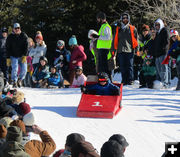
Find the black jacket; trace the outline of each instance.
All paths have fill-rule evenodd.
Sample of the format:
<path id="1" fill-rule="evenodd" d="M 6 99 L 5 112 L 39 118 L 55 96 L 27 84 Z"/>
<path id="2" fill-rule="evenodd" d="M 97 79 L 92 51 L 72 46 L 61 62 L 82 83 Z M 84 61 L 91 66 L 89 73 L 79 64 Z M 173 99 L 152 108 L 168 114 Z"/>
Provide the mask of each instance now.
<path id="1" fill-rule="evenodd" d="M 26 56 L 28 51 L 28 42 L 27 38 L 28 39 L 27 35 L 23 32 L 22 32 L 18 35 L 17 35 L 13 33 L 10 34 L 7 38 L 6 44 L 7 54 L 8 59 L 11 56 L 15 57 L 19 57 Z"/>
<path id="2" fill-rule="evenodd" d="M 163 55 L 166 55 L 168 51 L 169 35 L 167 30 L 164 26 L 160 32 L 161 33 L 156 33 L 156 35 L 154 43 L 154 55 L 155 57 L 159 57 Z"/>

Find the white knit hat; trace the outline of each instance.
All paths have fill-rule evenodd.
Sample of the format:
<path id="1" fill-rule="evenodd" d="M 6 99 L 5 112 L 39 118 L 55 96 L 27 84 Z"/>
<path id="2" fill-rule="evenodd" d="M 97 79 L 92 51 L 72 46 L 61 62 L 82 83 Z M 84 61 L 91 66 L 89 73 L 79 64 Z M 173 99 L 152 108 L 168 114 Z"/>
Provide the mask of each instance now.
<path id="1" fill-rule="evenodd" d="M 34 120 L 35 122 L 34 118 L 34 114 L 31 112 L 27 113 L 23 118 L 23 121 L 26 126 L 30 126 L 34 125 Z"/>

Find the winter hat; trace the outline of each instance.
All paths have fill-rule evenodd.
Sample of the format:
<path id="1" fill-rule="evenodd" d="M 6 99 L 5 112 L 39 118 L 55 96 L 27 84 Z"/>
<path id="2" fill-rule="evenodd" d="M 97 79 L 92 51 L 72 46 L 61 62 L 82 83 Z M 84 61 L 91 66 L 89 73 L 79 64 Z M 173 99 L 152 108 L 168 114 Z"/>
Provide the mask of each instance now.
<path id="1" fill-rule="evenodd" d="M 85 141 L 85 137 L 82 135 L 78 133 L 72 133 L 68 135 L 66 139 L 66 144 L 64 145 L 71 147 L 75 144 L 82 141 Z"/>
<path id="2" fill-rule="evenodd" d="M 24 93 L 20 91 L 18 91 L 13 95 L 12 100 L 15 104 L 18 104 L 24 101 Z"/>
<path id="3" fill-rule="evenodd" d="M 7 104 L 3 101 L 0 105 L 0 117 L 10 116 L 14 115 L 13 114 L 13 111 L 15 111 L 14 108 L 8 105 L 5 105 Z M 12 115 L 11 115 L 11 114 L 12 114 Z"/>
<path id="4" fill-rule="evenodd" d="M 149 31 L 150 29 L 148 25 L 144 24 L 143 23 L 142 30 L 143 31 Z"/>
<path id="5" fill-rule="evenodd" d="M 39 39 L 42 40 L 43 40 L 43 38 L 42 33 L 41 35 L 40 33 L 36 35 L 35 40 Z"/>
<path id="6" fill-rule="evenodd" d="M 34 116 L 32 112 L 31 112 L 27 113 L 27 114 L 23 116 L 23 121 L 25 125 L 26 126 L 30 126 L 34 125 L 34 120 L 35 122 L 34 117 Z"/>
<path id="7" fill-rule="evenodd" d="M 145 62 L 148 61 L 152 62 L 153 57 L 154 56 L 148 55 L 144 57 L 144 60 Z"/>
<path id="8" fill-rule="evenodd" d="M 2 33 L 6 32 L 7 34 L 8 30 L 6 27 L 3 27 L 1 31 L 2 31 Z"/>
<path id="9" fill-rule="evenodd" d="M 126 140 L 126 139 L 123 135 L 119 134 L 116 134 L 112 135 L 109 139 L 109 140 L 113 140 L 117 141 L 120 145 L 122 145 L 123 148 L 127 147 L 129 145 L 127 141 Z"/>
<path id="10" fill-rule="evenodd" d="M 100 152 L 101 157 L 124 157 L 123 151 L 123 147 L 116 141 L 114 140 L 110 140 L 106 142 L 105 142 L 101 148 L 101 154 Z"/>
<path id="11" fill-rule="evenodd" d="M 0 124 L 0 138 L 5 138 L 7 134 L 7 130 L 3 124 Z"/>
<path id="12" fill-rule="evenodd" d="M 7 141 L 12 141 L 21 142 L 22 140 L 22 131 L 19 127 L 15 126 L 10 126 L 7 130 L 6 142 Z"/>
<path id="13" fill-rule="evenodd" d="M 13 28 L 20 28 L 20 24 L 18 23 L 14 23 Z"/>
<path id="14" fill-rule="evenodd" d="M 76 66 L 75 69 L 76 70 L 82 70 L 84 69 L 80 66 Z"/>
<path id="15" fill-rule="evenodd" d="M 124 16 L 127 16 L 128 18 L 129 23 L 130 21 L 130 15 L 126 12 L 125 12 L 121 15 L 120 20 L 122 21 Z"/>
<path id="16" fill-rule="evenodd" d="M 179 32 L 175 30 L 171 30 L 170 33 L 170 38 L 173 36 L 180 35 L 177 33 Z"/>
<path id="17" fill-rule="evenodd" d="M 94 38 L 92 36 L 93 34 L 98 35 L 98 31 L 97 33 L 96 31 L 92 29 L 90 30 L 89 30 L 88 34 L 88 38 L 90 39 Z"/>
<path id="18" fill-rule="evenodd" d="M 80 153 L 92 155 L 90 156 L 95 157 L 100 157 L 96 151 L 96 150 L 91 143 L 86 141 L 82 141 L 82 142 L 77 143 L 74 145 L 73 146 L 71 151 L 72 155 L 72 157 L 78 157 Z"/>
<path id="19" fill-rule="evenodd" d="M 99 72 L 101 73 L 98 73 L 98 80 L 99 82 L 104 81 L 108 81 L 109 77 L 108 77 L 107 73 L 103 72 Z"/>
<path id="20" fill-rule="evenodd" d="M 69 46 L 76 45 L 77 45 L 77 40 L 75 35 L 74 35 L 69 39 L 69 43 L 68 41 Z"/>
<path id="21" fill-rule="evenodd" d="M 16 126 L 20 128 L 21 128 L 22 131 L 25 135 L 26 131 L 26 130 L 24 122 L 21 120 L 15 120 L 11 122 L 10 125 L 11 126 Z"/>
<path id="22" fill-rule="evenodd" d="M 7 128 L 9 127 L 11 122 L 13 121 L 12 118 L 8 117 L 4 117 L 0 119 L 0 124 L 4 125 L 6 129 Z"/>
<path id="23" fill-rule="evenodd" d="M 23 115 L 23 116 L 31 111 L 30 105 L 24 102 L 23 102 L 19 104 L 19 106 Z"/>
<path id="24" fill-rule="evenodd" d="M 57 42 L 57 46 L 60 47 L 65 45 L 65 42 L 62 40 L 58 40 Z"/>
<path id="25" fill-rule="evenodd" d="M 47 65 L 48 61 L 47 58 L 45 56 L 41 56 L 39 61 L 44 60 L 46 63 Z"/>

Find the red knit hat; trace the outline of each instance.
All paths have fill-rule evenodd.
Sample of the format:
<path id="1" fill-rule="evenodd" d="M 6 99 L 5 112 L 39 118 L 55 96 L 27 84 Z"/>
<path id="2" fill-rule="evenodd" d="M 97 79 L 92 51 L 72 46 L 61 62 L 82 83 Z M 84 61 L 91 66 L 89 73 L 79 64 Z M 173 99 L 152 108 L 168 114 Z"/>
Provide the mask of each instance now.
<path id="1" fill-rule="evenodd" d="M 23 102 L 19 104 L 19 106 L 22 112 L 23 116 L 30 112 L 31 110 L 30 105 L 24 102 Z"/>
<path id="2" fill-rule="evenodd" d="M 43 38 L 42 34 L 37 34 L 35 38 L 36 39 L 44 40 L 43 39 Z"/>

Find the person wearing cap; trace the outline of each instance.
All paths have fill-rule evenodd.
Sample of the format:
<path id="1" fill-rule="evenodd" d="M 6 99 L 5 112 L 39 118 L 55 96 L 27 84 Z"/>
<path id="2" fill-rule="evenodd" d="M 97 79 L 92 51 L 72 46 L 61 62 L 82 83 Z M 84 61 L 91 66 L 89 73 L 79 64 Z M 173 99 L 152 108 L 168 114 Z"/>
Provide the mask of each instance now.
<path id="1" fill-rule="evenodd" d="M 71 157 L 71 153 L 73 145 L 82 141 L 85 141 L 85 137 L 82 135 L 78 133 L 73 133 L 69 134 L 66 138 L 65 149 L 61 149 L 55 152 L 53 156 L 54 157 L 61 157 L 59 156 L 64 157 Z"/>
<path id="2" fill-rule="evenodd" d="M 117 142 L 119 141 L 114 140 L 110 140 L 106 142 L 102 145 L 100 155 L 102 157 L 124 157 L 124 151 L 122 145 Z"/>
<path id="3" fill-rule="evenodd" d="M 169 51 L 170 53 L 169 54 L 172 58 L 176 59 L 176 67 L 178 79 L 178 83 L 176 89 L 176 90 L 180 90 L 180 38 L 179 34 L 177 30 L 171 30 L 170 33 L 170 38 Z"/>
<path id="4" fill-rule="evenodd" d="M 169 38 L 169 33 L 167 29 L 164 24 L 163 20 L 159 18 L 154 22 L 154 26 L 156 30 L 156 36 L 154 40 L 155 40 L 154 45 L 154 51 L 155 63 L 157 71 L 156 75 L 156 79 L 162 82 L 163 86 L 163 88 L 168 88 L 169 86 L 170 80 L 169 75 L 170 77 L 170 72 L 167 64 L 161 64 L 165 58 L 168 52 Z"/>
<path id="5" fill-rule="evenodd" d="M 110 74 L 108 66 L 108 57 L 109 51 L 111 47 L 112 39 L 112 29 L 110 25 L 108 23 L 106 19 L 106 14 L 104 12 L 100 12 L 98 13 L 97 13 L 96 17 L 97 21 L 101 26 L 98 33 L 97 42 L 96 49 L 97 47 L 98 57 L 98 72 L 107 72 L 105 73 Z"/>
<path id="6" fill-rule="evenodd" d="M 58 40 L 57 43 L 57 47 L 54 53 L 54 58 L 55 58 L 54 62 L 54 66 L 56 66 L 58 70 L 60 70 L 64 79 L 69 80 L 69 64 L 71 55 L 70 51 L 66 49 L 65 44 L 66 43 L 62 40 Z"/>
<path id="7" fill-rule="evenodd" d="M 6 63 L 7 53 L 6 46 L 6 42 L 8 34 L 8 29 L 5 27 L 3 27 L 1 31 L 2 36 L 0 36 L 0 71 L 2 71 L 4 75 L 4 80 L 5 86 L 8 81 L 8 68 Z"/>
<path id="8" fill-rule="evenodd" d="M 82 142 L 79 142 L 73 145 L 72 148 L 71 153 L 71 157 L 100 157 L 100 156 L 97 151 L 90 142 L 84 141 L 80 141 Z"/>
<path id="9" fill-rule="evenodd" d="M 75 35 L 71 35 L 73 36 L 70 38 L 68 43 L 71 49 L 71 56 L 69 66 L 70 73 L 69 74 L 69 78 L 70 84 L 71 86 L 74 78 L 75 73 L 74 70 L 76 66 L 78 66 L 83 67 L 83 63 L 81 63 L 87 59 L 87 57 L 84 51 L 84 47 L 82 45 L 78 45 L 77 40 Z"/>
<path id="10" fill-rule="evenodd" d="M 34 84 L 34 87 L 37 88 L 43 88 L 47 86 L 47 79 L 48 79 L 50 75 L 49 74 L 49 70 L 48 61 L 46 57 L 42 56 L 41 55 L 39 62 L 39 64 L 36 68 L 32 76 L 32 80 Z"/>
<path id="11" fill-rule="evenodd" d="M 134 55 L 139 51 L 138 40 L 138 35 L 137 30 L 134 26 L 130 24 L 130 15 L 126 12 L 124 12 L 121 16 L 120 21 L 121 22 L 117 25 L 113 40 L 111 51 L 115 53 L 117 53 L 117 62 L 119 66 L 119 69 L 122 75 L 122 83 L 125 85 L 133 85 L 134 75 L 133 71 L 134 71 L 133 67 L 134 59 Z"/>
<path id="12" fill-rule="evenodd" d="M 23 81 L 25 77 L 27 72 L 27 63 L 26 58 L 28 51 L 28 39 L 27 35 L 23 32 L 21 30 L 20 24 L 18 23 L 14 23 L 13 28 L 13 32 L 9 35 L 8 35 L 6 43 L 7 55 L 7 63 L 8 65 L 11 61 L 12 72 L 11 70 L 11 78 L 13 86 L 14 87 L 16 88 L 17 86 L 20 87 L 22 86 L 22 79 Z M 20 65 L 20 72 L 18 75 L 18 68 Z"/>
<path id="13" fill-rule="evenodd" d="M 98 83 L 91 85 L 83 86 L 81 87 L 81 91 L 86 94 L 102 95 L 118 95 L 120 94 L 120 90 L 119 87 L 111 83 L 109 79 L 108 74 L 104 72 L 100 72 L 102 73 L 98 73 Z"/>
<path id="14" fill-rule="evenodd" d="M 29 56 L 33 58 L 32 59 L 33 69 L 36 69 L 37 65 L 38 67 L 39 61 L 41 56 L 45 56 L 46 55 L 47 47 L 43 39 L 42 33 L 39 31 L 37 31 L 35 38 L 36 44 L 35 42 L 35 46 L 29 51 Z"/>
<path id="15" fill-rule="evenodd" d="M 83 74 L 83 70 L 82 67 L 78 66 L 76 67 L 75 68 L 75 74 L 72 85 L 71 87 L 76 88 L 81 86 L 84 85 L 84 84 L 87 79 L 87 77 Z"/>

